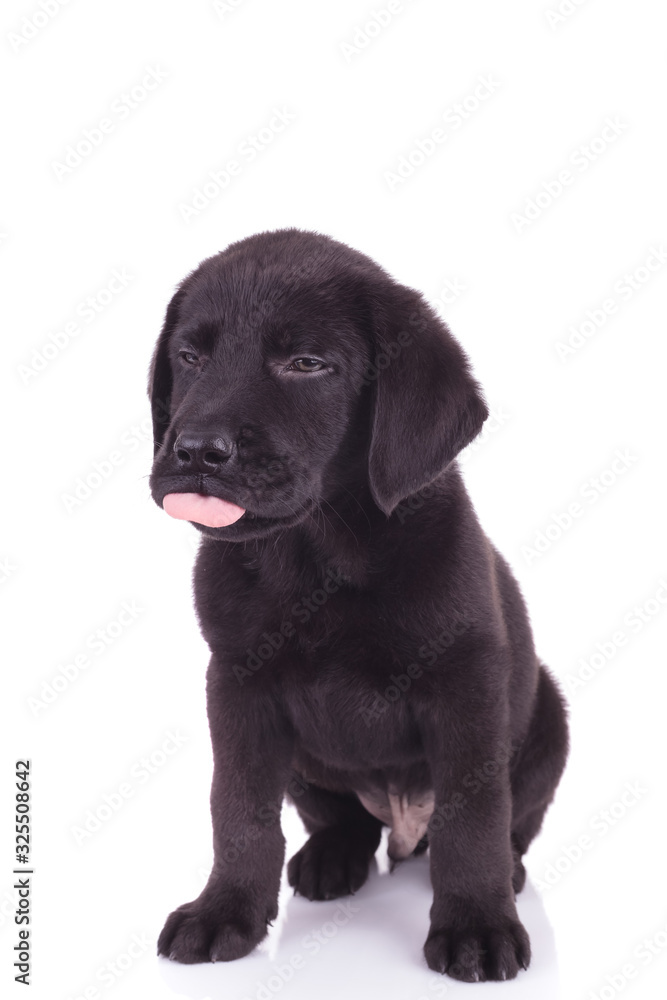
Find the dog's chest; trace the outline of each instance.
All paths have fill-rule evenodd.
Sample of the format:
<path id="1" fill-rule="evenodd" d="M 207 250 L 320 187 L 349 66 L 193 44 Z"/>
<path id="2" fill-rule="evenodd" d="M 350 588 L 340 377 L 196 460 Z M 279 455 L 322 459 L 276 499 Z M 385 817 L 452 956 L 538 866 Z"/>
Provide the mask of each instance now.
<path id="1" fill-rule="evenodd" d="M 417 651 L 401 648 L 402 638 L 382 601 L 358 591 L 352 594 L 340 573 L 330 572 L 312 586 L 303 584 L 290 594 L 274 594 L 254 620 L 255 635 L 246 637 L 249 668 L 265 681 L 270 676 L 278 687 L 296 737 L 295 766 L 307 778 L 334 791 L 339 782 L 348 791 L 355 789 L 362 807 L 390 828 L 388 854 L 395 861 L 410 855 L 425 835 L 434 806 L 434 796 L 412 707 L 413 697 L 428 683 L 421 671 L 406 674 L 405 668 L 417 655 Z"/>
<path id="2" fill-rule="evenodd" d="M 421 739 L 406 702 L 399 706 L 394 704 L 384 713 L 369 713 L 363 707 L 369 704 L 368 693 L 357 679 L 348 678 L 346 687 L 336 683 L 329 688 L 326 675 L 309 691 L 309 684 L 288 702 L 296 737 L 295 768 L 305 779 L 334 791 L 354 792 L 365 809 L 390 828 L 387 854 L 393 860 L 405 859 L 413 852 L 426 833 L 434 805 L 434 795 Z"/>
<path id="3" fill-rule="evenodd" d="M 408 765 L 423 758 L 423 748 L 412 708 L 410 691 L 399 692 L 400 697 L 392 703 L 382 697 L 383 671 L 373 654 L 382 660 L 382 651 L 355 648 L 342 644 L 336 651 L 322 650 L 306 658 L 297 665 L 287 667 L 282 678 L 281 695 L 298 743 L 309 754 L 328 767 L 345 773 L 380 771 L 388 767 Z"/>
<path id="4" fill-rule="evenodd" d="M 301 686 L 288 700 L 297 743 L 294 762 L 296 769 L 306 779 L 334 791 L 354 792 L 365 809 L 389 827 L 388 854 L 393 861 L 406 858 L 413 852 L 426 833 L 434 805 L 434 794 L 420 736 L 406 700 L 400 705 L 393 704 L 385 712 L 366 708 L 374 705 L 371 688 L 355 677 L 348 676 L 345 684 L 340 683 L 346 672 L 320 668 L 318 682 Z"/>

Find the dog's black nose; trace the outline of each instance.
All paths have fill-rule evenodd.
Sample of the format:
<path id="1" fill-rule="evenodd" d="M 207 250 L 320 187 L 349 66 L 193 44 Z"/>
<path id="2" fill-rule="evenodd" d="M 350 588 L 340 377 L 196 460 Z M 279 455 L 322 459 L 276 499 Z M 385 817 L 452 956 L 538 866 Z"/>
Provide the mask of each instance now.
<path id="1" fill-rule="evenodd" d="M 188 431 L 183 431 L 178 436 L 174 444 L 174 452 L 180 465 L 190 470 L 197 470 L 203 472 L 214 472 L 231 457 L 233 449 L 232 442 L 218 434 L 211 434 L 206 432 Z"/>

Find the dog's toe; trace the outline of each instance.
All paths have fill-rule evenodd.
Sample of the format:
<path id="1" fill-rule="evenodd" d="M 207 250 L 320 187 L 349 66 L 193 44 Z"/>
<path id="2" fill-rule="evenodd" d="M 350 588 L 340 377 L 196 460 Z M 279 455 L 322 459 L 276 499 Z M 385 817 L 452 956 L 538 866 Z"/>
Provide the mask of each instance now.
<path id="1" fill-rule="evenodd" d="M 500 981 L 515 978 L 520 969 L 528 967 L 530 960 L 530 946 L 527 933 L 519 922 L 507 920 L 500 926 L 479 926 L 432 929 L 423 948 L 428 966 L 433 970 L 465 982 Z"/>
<path id="2" fill-rule="evenodd" d="M 184 964 L 235 960 L 249 954 L 266 933 L 266 921 L 248 919 L 243 913 L 226 912 L 220 908 L 196 900 L 180 907 L 169 915 L 158 940 L 158 954 Z"/>

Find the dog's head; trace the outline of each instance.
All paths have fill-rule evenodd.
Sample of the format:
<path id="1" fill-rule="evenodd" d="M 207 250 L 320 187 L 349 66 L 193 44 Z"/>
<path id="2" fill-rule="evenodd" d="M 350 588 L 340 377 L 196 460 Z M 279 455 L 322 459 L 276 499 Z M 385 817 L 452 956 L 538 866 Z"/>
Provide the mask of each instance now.
<path id="1" fill-rule="evenodd" d="M 291 229 L 255 235 L 204 261 L 180 286 L 171 300 L 150 366 L 149 387 L 153 416 L 155 457 L 149 485 L 156 503 L 215 538 L 241 541 L 299 523 L 324 501 L 333 502 L 338 491 L 366 485 L 375 504 L 388 516 L 400 501 L 434 480 L 480 430 L 488 412 L 463 352 L 446 327 L 418 293 L 398 284 L 369 258 L 325 236 Z"/>

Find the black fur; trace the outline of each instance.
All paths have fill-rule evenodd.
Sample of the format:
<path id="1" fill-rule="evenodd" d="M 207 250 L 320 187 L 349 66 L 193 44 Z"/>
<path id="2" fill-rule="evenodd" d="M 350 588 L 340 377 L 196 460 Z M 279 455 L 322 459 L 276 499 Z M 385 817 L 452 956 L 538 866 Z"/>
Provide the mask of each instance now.
<path id="1" fill-rule="evenodd" d="M 563 701 L 546 669 L 536 657 L 524 602 L 510 569 L 482 532 L 454 459 L 480 430 L 488 411 L 461 348 L 420 294 L 398 284 L 368 258 L 324 236 L 292 229 L 251 236 L 202 263 L 181 285 L 170 304 L 152 361 L 149 387 L 155 423 L 155 457 L 150 488 L 158 506 L 168 492 L 212 493 L 247 509 L 242 519 L 226 528 L 204 528 L 195 571 L 196 606 L 202 632 L 212 651 L 206 691 L 215 765 L 211 801 L 215 855 L 213 871 L 200 897 L 171 913 L 159 939 L 158 952 L 181 962 L 231 960 L 250 953 L 275 917 L 285 843 L 278 818 L 285 794 L 294 802 L 311 837 L 287 866 L 290 884 L 309 899 L 330 899 L 357 890 L 365 880 L 383 825 L 356 797 L 388 789 L 418 801 L 434 792 L 434 810 L 415 854 L 429 846 L 434 897 L 425 954 L 429 968 L 469 981 L 511 978 L 530 961 L 530 941 L 516 914 L 515 897 L 526 877 L 521 858 L 540 827 L 566 761 L 568 738 Z M 173 447 L 182 433 L 197 435 L 203 446 L 185 467 Z M 299 358 L 315 358 L 327 368 L 303 372 L 289 368 Z"/>

